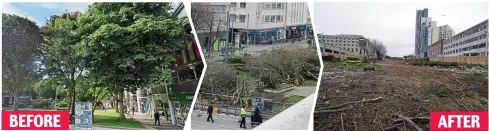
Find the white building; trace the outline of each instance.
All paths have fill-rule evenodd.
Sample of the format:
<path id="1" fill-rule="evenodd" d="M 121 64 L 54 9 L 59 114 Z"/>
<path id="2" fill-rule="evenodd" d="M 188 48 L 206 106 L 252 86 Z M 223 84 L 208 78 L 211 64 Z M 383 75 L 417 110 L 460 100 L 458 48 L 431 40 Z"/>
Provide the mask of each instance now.
<path id="1" fill-rule="evenodd" d="M 430 45 L 438 41 L 439 39 L 439 28 L 437 27 L 437 23 L 436 21 L 432 21 L 432 18 L 430 17 L 428 17 L 428 45 Z"/>
<path id="2" fill-rule="evenodd" d="M 358 54 L 362 56 L 366 56 L 368 54 L 365 50 L 365 48 L 362 48 L 361 43 L 361 39 L 365 40 L 365 37 L 361 35 L 352 35 L 346 34 L 332 35 L 328 35 L 318 34 L 318 40 L 320 44 L 320 49 L 321 53 L 326 52 L 344 53 L 351 54 Z M 370 55 L 374 55 L 371 52 Z"/>
<path id="3" fill-rule="evenodd" d="M 232 43 L 246 43 L 246 35 L 248 33 L 249 43 L 264 43 L 281 40 L 295 38 L 306 38 L 306 32 L 310 26 L 307 21 L 310 19 L 308 6 L 306 2 L 230 2 L 230 17 L 232 33 L 234 39 Z"/>
<path id="4" fill-rule="evenodd" d="M 488 20 L 486 20 L 480 23 L 479 23 L 472 27 L 461 32 L 446 40 L 445 41 L 443 45 L 443 55 L 446 56 L 487 56 L 488 49 L 487 46 L 489 39 L 487 38 L 488 28 L 487 29 L 488 24 Z"/>
<path id="5" fill-rule="evenodd" d="M 448 25 L 443 25 L 438 27 L 439 33 L 439 39 L 447 39 L 451 37 L 455 34 L 455 31 Z"/>

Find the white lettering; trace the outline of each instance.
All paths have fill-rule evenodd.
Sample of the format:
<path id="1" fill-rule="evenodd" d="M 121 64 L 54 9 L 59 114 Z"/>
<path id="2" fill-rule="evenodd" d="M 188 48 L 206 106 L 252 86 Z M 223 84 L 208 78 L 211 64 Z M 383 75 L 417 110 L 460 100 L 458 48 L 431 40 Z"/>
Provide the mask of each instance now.
<path id="1" fill-rule="evenodd" d="M 27 127 L 31 127 L 30 126 L 33 121 L 32 119 L 34 116 L 30 114 L 28 115 L 26 115 L 26 119 L 27 123 L 26 121 Z"/>
<path id="2" fill-rule="evenodd" d="M 26 115 L 21 115 L 17 116 L 19 117 L 19 126 L 17 127 L 26 127 L 25 123 L 25 119 Z"/>
<path id="3" fill-rule="evenodd" d="M 440 127 L 443 126 L 443 128 L 447 128 L 447 123 L 445 119 L 444 115 L 441 115 L 440 122 L 439 120 L 438 128 L 442 128 Z"/>
<path id="4" fill-rule="evenodd" d="M 43 127 L 43 117 L 40 115 L 36 115 L 34 118 L 34 123 L 35 127 Z"/>
<path id="5" fill-rule="evenodd" d="M 17 127 L 18 126 L 17 117 L 16 115 L 10 115 L 10 127 Z"/>
<path id="6" fill-rule="evenodd" d="M 471 120 L 472 124 L 471 122 L 472 127 L 476 128 L 480 128 L 480 122 L 479 121 L 480 119 L 478 115 L 474 115 L 470 118 L 473 118 Z"/>
<path id="7" fill-rule="evenodd" d="M 54 118 L 53 118 L 50 117 L 50 125 L 53 125 L 55 127 L 61 127 L 60 122 L 60 115 L 53 115 Z M 52 118 L 53 120 L 51 121 Z"/>

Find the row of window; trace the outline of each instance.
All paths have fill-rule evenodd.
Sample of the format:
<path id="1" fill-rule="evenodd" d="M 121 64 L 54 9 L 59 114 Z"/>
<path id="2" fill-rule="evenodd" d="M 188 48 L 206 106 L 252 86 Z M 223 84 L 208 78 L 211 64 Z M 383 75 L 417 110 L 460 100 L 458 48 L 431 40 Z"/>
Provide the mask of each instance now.
<path id="1" fill-rule="evenodd" d="M 349 38 L 339 37 L 322 37 L 324 38 L 331 39 L 344 40 L 359 40 L 359 38 L 351 38 L 347 37 Z"/>
<path id="2" fill-rule="evenodd" d="M 357 44 L 336 44 L 328 43 L 324 43 L 327 44 L 337 46 L 347 46 L 351 47 L 349 46 L 355 47 L 359 47 L 359 45 Z"/>
<path id="3" fill-rule="evenodd" d="M 321 42 L 336 42 L 349 43 L 358 43 L 358 41 L 349 41 L 335 40 L 327 40 L 321 39 Z"/>
<path id="4" fill-rule="evenodd" d="M 472 50 L 481 48 L 485 48 L 487 46 L 486 43 L 481 43 L 483 44 L 480 44 L 468 47 L 458 49 L 446 52 L 444 52 L 444 55 L 452 54 L 460 52 Z"/>
<path id="5" fill-rule="evenodd" d="M 246 20 L 246 15 L 242 15 L 230 14 L 230 21 L 233 22 L 245 22 Z"/>
<path id="6" fill-rule="evenodd" d="M 283 16 L 281 15 L 264 15 L 264 22 L 283 22 Z"/>
<path id="7" fill-rule="evenodd" d="M 239 4 L 239 8 L 246 8 L 246 2 L 240 2 Z M 236 7 L 237 6 L 237 2 L 231 2 L 231 7 Z"/>
<path id="8" fill-rule="evenodd" d="M 269 3 L 265 3 L 265 4 L 264 8 L 267 9 L 283 9 L 285 7 L 285 3 L 270 2 Z"/>
<path id="9" fill-rule="evenodd" d="M 454 41 L 460 39 L 461 39 L 466 36 L 468 36 L 474 33 L 476 33 L 483 30 L 487 29 L 487 22 L 488 21 L 484 22 L 469 29 L 456 35 L 450 39 L 450 41 Z"/>
<path id="10" fill-rule="evenodd" d="M 483 35 L 476 36 L 474 37 L 461 42 L 459 42 L 455 44 L 453 44 L 444 48 L 445 50 L 447 49 L 454 48 L 459 46 L 464 45 L 468 43 L 470 43 L 476 41 L 480 39 L 483 39 L 487 37 L 487 35 L 485 34 L 481 34 Z"/>

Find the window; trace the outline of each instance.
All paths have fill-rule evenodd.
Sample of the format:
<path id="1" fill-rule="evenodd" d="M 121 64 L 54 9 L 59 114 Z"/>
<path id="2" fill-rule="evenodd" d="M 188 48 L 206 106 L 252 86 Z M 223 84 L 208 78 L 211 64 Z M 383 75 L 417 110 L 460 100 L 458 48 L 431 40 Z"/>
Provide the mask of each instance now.
<path id="1" fill-rule="evenodd" d="M 276 9 L 277 8 L 277 4 L 276 3 L 272 3 L 271 7 L 272 9 Z"/>
<path id="2" fill-rule="evenodd" d="M 238 15 L 240 16 L 239 19 L 240 17 L 240 22 L 245 22 L 246 16 L 244 15 Z"/>
<path id="3" fill-rule="evenodd" d="M 273 15 L 272 14 L 270 22 L 276 22 L 276 17 L 277 16 Z"/>
<path id="4" fill-rule="evenodd" d="M 282 8 L 282 3 L 277 3 L 277 8 Z"/>
<path id="5" fill-rule="evenodd" d="M 270 22 L 270 16 L 269 15 L 265 15 L 264 19 L 265 17 L 264 21 L 265 19 L 265 22 Z"/>
<path id="6" fill-rule="evenodd" d="M 231 7 L 236 7 L 237 3 L 238 2 L 231 2 Z"/>
<path id="7" fill-rule="evenodd" d="M 241 2 L 240 4 L 240 8 L 246 8 L 246 3 L 245 2 Z"/>
<path id="8" fill-rule="evenodd" d="M 265 8 L 271 8 L 271 3 L 265 3 Z"/>
<path id="9" fill-rule="evenodd" d="M 276 16 L 277 22 L 282 22 L 283 20 L 281 15 L 278 15 Z"/>
<path id="10" fill-rule="evenodd" d="M 236 20 L 236 14 L 230 14 L 230 20 L 231 22 L 235 22 Z"/>

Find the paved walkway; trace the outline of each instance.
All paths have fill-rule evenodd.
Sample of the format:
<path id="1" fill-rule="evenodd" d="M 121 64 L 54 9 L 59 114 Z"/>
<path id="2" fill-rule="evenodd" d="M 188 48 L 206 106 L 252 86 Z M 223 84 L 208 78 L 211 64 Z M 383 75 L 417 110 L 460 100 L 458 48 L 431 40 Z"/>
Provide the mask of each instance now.
<path id="1" fill-rule="evenodd" d="M 308 86 L 302 86 L 298 87 L 293 90 L 288 91 L 285 93 L 285 97 L 296 96 L 301 96 L 306 97 L 310 95 L 315 93 L 316 91 L 316 87 Z"/>
<path id="2" fill-rule="evenodd" d="M 307 130 L 312 113 L 313 107 L 313 100 L 315 99 L 315 95 L 310 95 L 298 103 L 290 107 L 284 111 L 283 111 L 277 115 L 266 121 L 254 129 L 257 130 Z"/>
<path id="3" fill-rule="evenodd" d="M 220 114 L 216 114 L 218 115 L 213 116 L 214 123 L 210 122 L 207 122 L 207 116 L 206 111 L 195 110 L 192 112 L 191 119 L 191 130 L 243 130 L 245 129 L 239 127 L 240 123 L 237 121 L 241 119 L 239 116 Z M 247 130 L 250 130 L 254 128 L 251 125 L 250 117 L 246 117 L 246 124 Z"/>
<path id="4" fill-rule="evenodd" d="M 132 118 L 136 120 L 141 123 L 144 127 L 150 130 L 183 130 L 183 127 L 178 126 L 174 125 L 172 125 L 172 123 L 167 121 L 166 119 L 160 118 L 160 126 L 156 125 L 154 125 L 154 118 L 149 116 L 150 115 L 138 114 L 140 113 L 136 113 L 133 115 L 131 114 L 127 116 Z"/>

